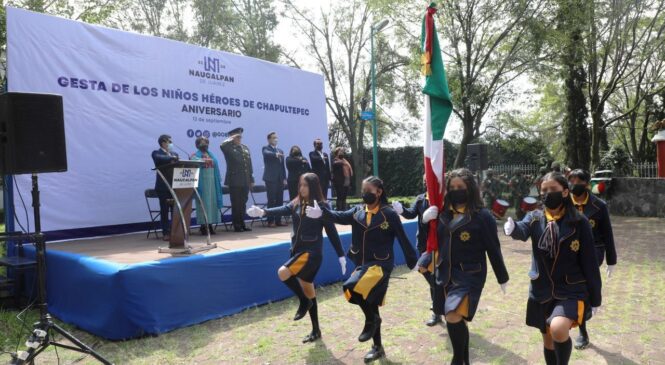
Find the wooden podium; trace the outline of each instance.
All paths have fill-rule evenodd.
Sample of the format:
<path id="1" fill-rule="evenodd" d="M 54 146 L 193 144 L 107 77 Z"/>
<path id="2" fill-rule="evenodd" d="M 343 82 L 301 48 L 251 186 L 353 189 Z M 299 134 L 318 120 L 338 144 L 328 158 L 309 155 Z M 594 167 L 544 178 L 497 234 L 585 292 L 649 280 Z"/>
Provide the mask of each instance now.
<path id="1" fill-rule="evenodd" d="M 207 244 L 193 247 L 187 243 L 189 238 L 193 198 L 197 199 L 199 203 L 198 206 L 201 211 L 196 214 L 203 214 L 205 224 L 208 225 L 208 220 L 205 208 L 197 189 L 199 177 L 199 169 L 205 164 L 201 161 L 181 160 L 165 165 L 159 167 L 155 169 L 158 175 L 166 183 L 174 202 L 172 218 L 170 239 L 168 248 L 159 248 L 157 252 L 164 253 L 169 253 L 177 255 L 187 255 L 216 248 L 216 244 L 211 244 L 209 231 L 207 235 Z"/>

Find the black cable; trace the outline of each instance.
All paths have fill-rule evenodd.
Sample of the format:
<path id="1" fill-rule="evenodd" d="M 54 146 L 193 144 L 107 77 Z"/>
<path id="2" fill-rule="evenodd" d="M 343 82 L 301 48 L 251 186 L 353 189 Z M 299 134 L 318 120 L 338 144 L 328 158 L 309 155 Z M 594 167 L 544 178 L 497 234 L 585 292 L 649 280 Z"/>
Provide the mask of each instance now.
<path id="1" fill-rule="evenodd" d="M 25 234 L 30 232 L 30 225 L 28 213 L 27 208 L 16 179 L 16 178 L 15 174 L 13 177 L 14 183 L 14 185 L 22 203 L 26 218 L 26 224 L 28 229 L 26 231 L 24 228 L 18 220 L 18 219 L 15 208 L 13 200 L 12 202 L 12 207 L 13 205 L 16 220 L 21 228 L 24 229 Z"/>

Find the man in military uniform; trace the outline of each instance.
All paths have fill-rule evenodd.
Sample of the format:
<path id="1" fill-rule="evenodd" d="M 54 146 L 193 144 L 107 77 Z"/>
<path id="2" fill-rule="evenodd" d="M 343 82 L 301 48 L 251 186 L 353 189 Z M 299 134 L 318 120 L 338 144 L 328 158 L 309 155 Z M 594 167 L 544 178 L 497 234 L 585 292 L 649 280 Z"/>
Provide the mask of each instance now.
<path id="1" fill-rule="evenodd" d="M 525 214 L 521 209 L 521 203 L 524 197 L 528 196 L 530 189 L 528 180 L 523 176 L 522 170 L 518 168 L 514 172 L 514 174 L 509 183 L 511 191 L 512 204 L 515 210 L 517 218 L 521 221 Z"/>
<path id="2" fill-rule="evenodd" d="M 225 157 L 227 168 L 225 178 L 225 183 L 229 188 L 232 210 L 232 215 L 234 232 L 251 231 L 249 227 L 245 226 L 244 217 L 249 191 L 254 185 L 253 171 L 250 152 L 247 146 L 241 143 L 243 128 L 237 128 L 228 132 L 229 138 L 222 143 L 220 147 Z"/>
<path id="3" fill-rule="evenodd" d="M 483 200 L 486 208 L 491 209 L 494 202 L 499 195 L 500 191 L 500 181 L 494 178 L 494 172 L 491 168 L 486 171 L 486 177 L 482 184 L 481 188 Z"/>

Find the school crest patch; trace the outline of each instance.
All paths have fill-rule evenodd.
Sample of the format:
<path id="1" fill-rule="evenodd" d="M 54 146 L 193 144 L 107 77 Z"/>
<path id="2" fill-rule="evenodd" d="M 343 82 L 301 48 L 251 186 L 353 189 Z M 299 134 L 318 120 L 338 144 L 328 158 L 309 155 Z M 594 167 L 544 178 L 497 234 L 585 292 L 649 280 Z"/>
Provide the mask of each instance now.
<path id="1" fill-rule="evenodd" d="M 573 240 L 571 243 L 570 247 L 573 252 L 578 252 L 580 247 L 580 243 L 579 240 Z"/>
<path id="2" fill-rule="evenodd" d="M 589 222 L 591 227 L 594 228 L 596 227 L 596 221 L 594 219 L 590 219 Z"/>
<path id="3" fill-rule="evenodd" d="M 466 242 L 470 240 L 471 236 L 469 232 L 468 231 L 464 231 L 460 233 L 460 240 L 464 242 Z"/>
<path id="4" fill-rule="evenodd" d="M 381 229 L 386 230 L 389 228 L 389 223 L 386 221 L 384 221 L 380 226 Z"/>

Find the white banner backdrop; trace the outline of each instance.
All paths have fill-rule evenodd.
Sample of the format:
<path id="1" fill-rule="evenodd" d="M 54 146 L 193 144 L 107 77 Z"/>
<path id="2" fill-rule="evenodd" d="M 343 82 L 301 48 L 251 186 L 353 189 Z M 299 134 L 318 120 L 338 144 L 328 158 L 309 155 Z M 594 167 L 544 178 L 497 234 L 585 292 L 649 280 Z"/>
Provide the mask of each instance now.
<path id="1" fill-rule="evenodd" d="M 223 176 L 226 168 L 219 146 L 232 128 L 244 127 L 243 142 L 251 149 L 255 182 L 262 185 L 263 161 L 260 148 L 267 144 L 266 136 L 271 130 L 279 133 L 280 147 L 287 153 L 291 145 L 300 145 L 305 155 L 312 149 L 312 141 L 319 137 L 328 145 L 323 76 L 256 59 L 208 49 L 175 41 L 116 30 L 13 8 L 7 8 L 8 66 L 8 91 L 62 94 L 64 103 L 68 172 L 40 174 L 42 228 L 44 232 L 136 223 L 150 221 L 143 194 L 145 189 L 154 187 L 155 176 L 150 152 L 158 148 L 157 139 L 160 134 L 170 134 L 175 144 L 190 153 L 195 152 L 194 142 L 197 136 L 206 135 L 211 139 L 210 148 L 220 162 Z M 18 186 L 30 210 L 30 176 L 18 176 Z M 21 203 L 15 191 L 15 204 L 19 212 Z M 183 157 L 184 152 L 176 150 Z"/>

